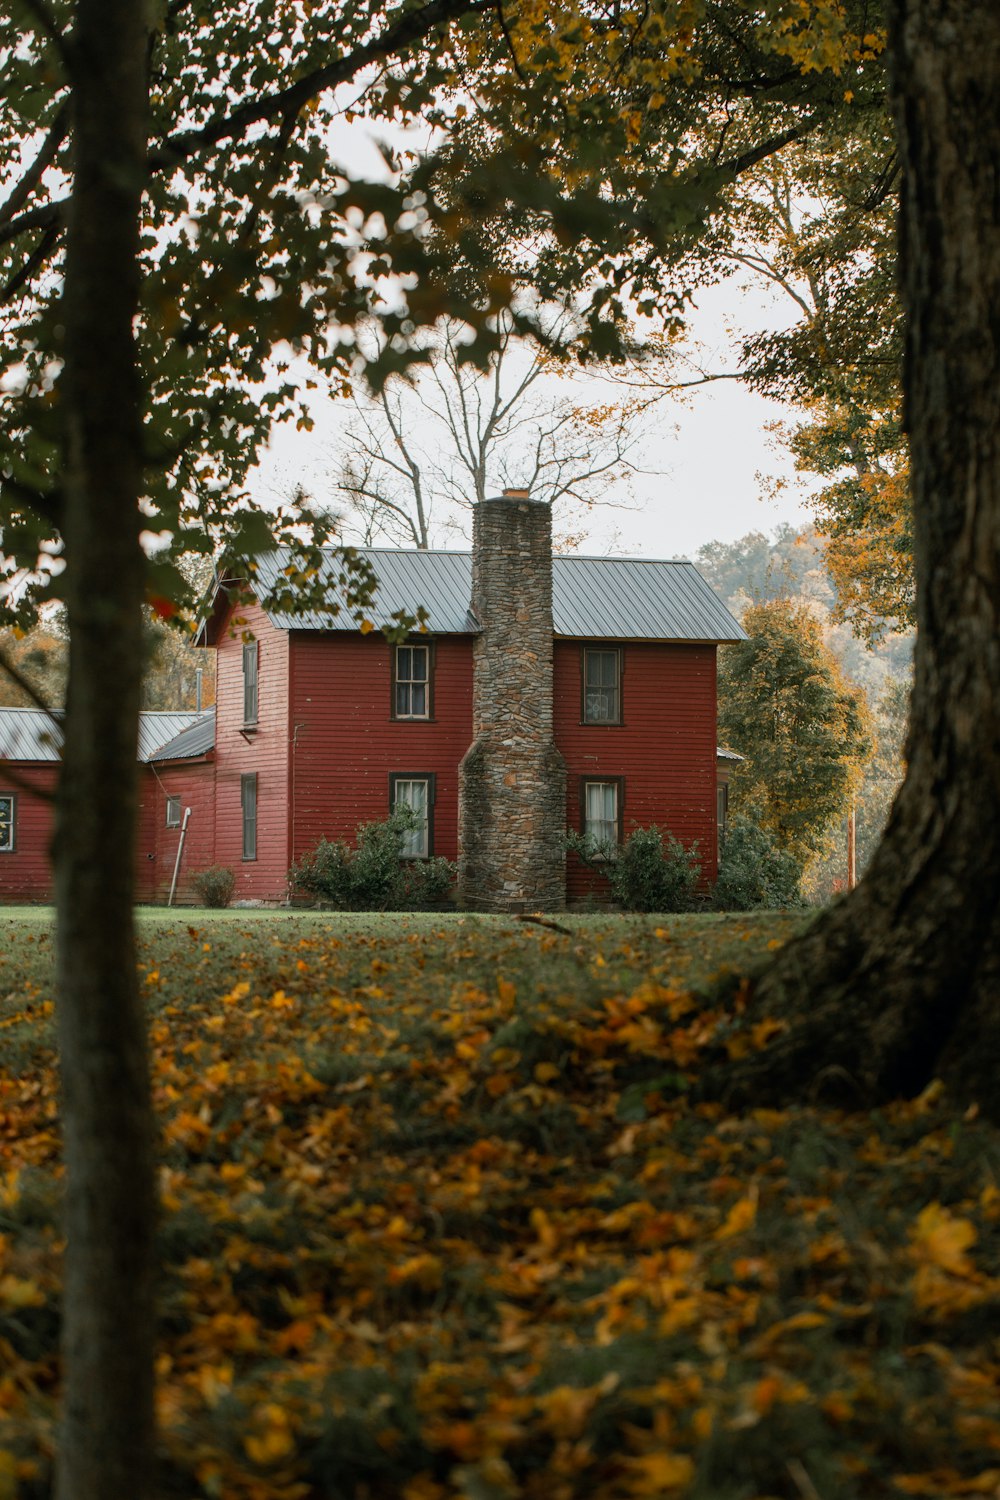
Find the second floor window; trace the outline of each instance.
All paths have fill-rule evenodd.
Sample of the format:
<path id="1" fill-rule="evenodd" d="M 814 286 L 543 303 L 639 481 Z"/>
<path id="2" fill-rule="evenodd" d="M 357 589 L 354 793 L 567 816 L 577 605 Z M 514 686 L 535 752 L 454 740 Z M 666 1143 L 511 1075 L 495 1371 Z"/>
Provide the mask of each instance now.
<path id="1" fill-rule="evenodd" d="M 168 795 L 166 799 L 166 828 L 179 828 L 181 824 L 181 799 L 179 795 Z"/>
<path id="2" fill-rule="evenodd" d="M 583 686 L 582 719 L 585 724 L 618 725 L 622 724 L 621 699 L 621 676 L 622 654 L 619 648 L 596 648 L 584 647 L 583 652 Z"/>
<path id="3" fill-rule="evenodd" d="M 258 671 L 259 657 L 257 640 L 243 644 L 243 716 L 245 725 L 255 725 L 258 721 Z"/>
<path id="4" fill-rule="evenodd" d="M 393 717 L 397 719 L 429 719 L 431 715 L 431 649 L 429 645 L 407 645 L 394 647 L 393 695 L 392 704 Z"/>

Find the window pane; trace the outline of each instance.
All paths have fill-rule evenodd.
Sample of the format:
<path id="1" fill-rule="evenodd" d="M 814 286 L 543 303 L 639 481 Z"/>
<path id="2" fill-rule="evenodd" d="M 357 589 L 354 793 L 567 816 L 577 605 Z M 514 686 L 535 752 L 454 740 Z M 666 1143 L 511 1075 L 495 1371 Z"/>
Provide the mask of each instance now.
<path id="1" fill-rule="evenodd" d="M 396 648 L 395 667 L 396 686 L 395 699 L 395 712 L 397 717 L 427 718 L 429 711 L 429 701 L 428 697 L 430 658 L 429 647 L 401 646 Z"/>
<path id="2" fill-rule="evenodd" d="M 584 720 L 591 723 L 616 723 L 620 720 L 619 701 L 619 684 L 620 656 L 617 650 L 585 650 L 585 675 Z"/>
<path id="3" fill-rule="evenodd" d="M 12 851 L 14 846 L 13 841 L 14 830 L 13 821 L 13 815 L 14 801 L 12 796 L 2 796 L 0 800 L 0 851 L 8 852 Z"/>
<path id="4" fill-rule="evenodd" d="M 607 843 L 616 844 L 618 840 L 618 787 L 616 783 L 589 782 L 585 787 L 585 837 L 595 843 Z"/>
<path id="5" fill-rule="evenodd" d="M 180 801 L 180 797 L 175 795 L 167 796 L 166 815 L 166 826 L 172 828 L 180 826 L 181 818 Z"/>
<path id="6" fill-rule="evenodd" d="M 396 780 L 395 785 L 395 805 L 404 804 L 414 809 L 421 819 L 419 826 L 403 835 L 400 852 L 403 858 L 416 858 L 425 857 L 428 853 L 428 822 L 427 818 L 428 788 L 427 780 Z"/>

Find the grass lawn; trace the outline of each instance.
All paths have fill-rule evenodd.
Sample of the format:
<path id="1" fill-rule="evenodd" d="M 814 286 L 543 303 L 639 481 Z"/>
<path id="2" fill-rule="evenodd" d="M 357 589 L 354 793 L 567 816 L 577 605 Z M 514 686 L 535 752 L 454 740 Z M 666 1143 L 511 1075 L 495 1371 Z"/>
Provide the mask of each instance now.
<path id="1" fill-rule="evenodd" d="M 568 932 L 498 918 L 185 911 L 140 913 L 140 977 L 150 1005 L 155 1095 L 162 1139 L 160 1408 L 163 1494 L 197 1500 L 626 1500 L 640 1496 L 724 1500 L 862 1500 L 1000 1494 L 1000 1131 L 951 1109 L 933 1087 L 920 1101 L 860 1115 L 803 1107 L 736 1114 L 689 1098 L 703 1060 L 766 1045 L 777 1024 L 742 1001 L 723 1008 L 691 993 L 784 941 L 803 918 L 792 915 L 559 919 Z M 0 909 L 0 1498 L 47 1496 L 58 1400 L 59 1149 L 51 1034 L 51 911 Z"/>

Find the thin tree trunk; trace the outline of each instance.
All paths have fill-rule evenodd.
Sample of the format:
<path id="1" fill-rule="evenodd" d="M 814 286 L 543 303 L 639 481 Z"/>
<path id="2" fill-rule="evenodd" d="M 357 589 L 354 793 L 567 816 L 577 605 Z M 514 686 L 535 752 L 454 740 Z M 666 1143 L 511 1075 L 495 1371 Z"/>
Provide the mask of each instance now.
<path id="1" fill-rule="evenodd" d="M 1000 11 L 995 0 L 892 0 L 890 39 L 903 188 L 900 260 L 908 328 L 904 372 L 905 417 L 912 450 L 918 631 L 907 776 L 869 872 L 856 890 L 786 949 L 757 985 L 757 1014 L 773 1009 L 792 1014 L 796 1023 L 770 1049 L 735 1072 L 728 1085 L 734 1097 L 762 1099 L 800 1094 L 825 1083 L 863 1099 L 917 1092 L 935 1075 L 1000 1118 L 1000 320 Z"/>
<path id="2" fill-rule="evenodd" d="M 63 1310 L 64 1408 L 57 1476 L 59 1500 L 139 1500 L 148 1493 L 153 1429 L 152 1241 L 154 1214 L 152 1131 L 144 1016 L 137 985 L 133 923 L 133 856 L 137 796 L 136 735 L 140 684 L 143 563 L 139 541 L 142 419 L 133 330 L 138 297 L 138 228 L 146 149 L 146 31 L 144 6 L 136 0 L 78 0 L 70 57 L 75 155 L 63 306 L 66 363 L 62 387 L 68 439 L 65 526 L 70 666 L 54 857 L 56 869 L 58 1021 L 67 1184 L 65 1284 Z"/>

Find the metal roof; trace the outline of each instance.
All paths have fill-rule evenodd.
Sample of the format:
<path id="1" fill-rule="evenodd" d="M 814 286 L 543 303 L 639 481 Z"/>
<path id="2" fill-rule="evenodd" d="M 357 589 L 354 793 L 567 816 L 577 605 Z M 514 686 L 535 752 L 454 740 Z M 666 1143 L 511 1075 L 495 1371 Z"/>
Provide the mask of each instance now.
<path id="1" fill-rule="evenodd" d="M 40 709 L 0 708 L 0 757 L 12 761 L 57 761 L 62 740 L 61 729 Z"/>
<path id="2" fill-rule="evenodd" d="M 214 749 L 215 739 L 215 709 L 211 707 L 172 738 L 157 748 L 147 759 L 158 762 L 204 756 Z"/>
<path id="3" fill-rule="evenodd" d="M 553 558 L 553 614 L 555 635 L 573 638 L 732 642 L 746 639 L 743 630 L 690 562 L 560 555 Z M 412 610 L 421 603 L 429 612 L 428 629 L 439 634 L 474 634 L 478 627 L 470 611 L 472 566 L 471 553 L 372 549 L 363 552 L 380 579 L 371 616 L 377 627 L 387 623 L 396 610 Z M 325 563 L 331 599 L 341 602 L 341 612 L 311 611 L 300 615 L 278 611 L 267 613 L 272 624 L 281 629 L 356 631 L 357 625 L 345 607 L 336 580 L 343 564 L 334 552 Z M 256 556 L 255 591 L 264 598 L 280 581 L 291 554 L 280 550 Z"/>
<path id="4" fill-rule="evenodd" d="M 40 709 L 0 708 L 0 757 L 13 761 L 55 762 L 59 760 L 62 741 L 61 727 Z M 173 741 L 194 723 L 198 716 L 190 712 L 147 711 L 139 715 L 137 758 L 144 763 L 155 756 L 156 751 Z"/>

